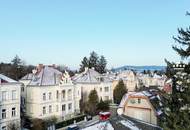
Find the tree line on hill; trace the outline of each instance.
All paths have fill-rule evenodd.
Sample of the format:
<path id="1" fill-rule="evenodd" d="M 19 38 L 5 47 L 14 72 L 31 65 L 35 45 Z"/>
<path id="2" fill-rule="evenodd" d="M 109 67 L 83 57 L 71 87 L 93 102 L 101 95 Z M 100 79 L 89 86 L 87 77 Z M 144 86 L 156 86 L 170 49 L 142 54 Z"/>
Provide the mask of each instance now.
<path id="1" fill-rule="evenodd" d="M 16 55 L 11 61 L 10 63 L 0 63 L 0 73 L 5 75 L 13 79 L 18 80 L 24 76 L 29 73 L 31 73 L 34 68 L 34 66 L 32 65 L 25 65 L 24 62 L 25 61 L 23 61 Z"/>

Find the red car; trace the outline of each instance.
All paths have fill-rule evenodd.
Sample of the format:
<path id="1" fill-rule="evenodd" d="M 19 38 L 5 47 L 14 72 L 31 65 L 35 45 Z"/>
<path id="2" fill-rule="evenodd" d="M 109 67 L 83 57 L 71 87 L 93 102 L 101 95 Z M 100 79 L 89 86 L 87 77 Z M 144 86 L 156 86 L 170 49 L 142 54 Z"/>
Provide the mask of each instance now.
<path id="1" fill-rule="evenodd" d="M 99 115 L 100 120 L 104 121 L 109 119 L 111 115 L 111 113 L 109 112 L 100 112 Z"/>

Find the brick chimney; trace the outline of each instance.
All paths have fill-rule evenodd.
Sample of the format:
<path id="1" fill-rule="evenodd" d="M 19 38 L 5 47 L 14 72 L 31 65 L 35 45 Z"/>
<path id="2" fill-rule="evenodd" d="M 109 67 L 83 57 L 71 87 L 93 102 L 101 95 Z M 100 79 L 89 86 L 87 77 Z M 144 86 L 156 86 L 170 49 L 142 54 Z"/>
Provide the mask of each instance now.
<path id="1" fill-rule="evenodd" d="M 39 64 L 37 67 L 37 72 L 39 72 L 43 69 L 44 65 L 43 64 Z"/>

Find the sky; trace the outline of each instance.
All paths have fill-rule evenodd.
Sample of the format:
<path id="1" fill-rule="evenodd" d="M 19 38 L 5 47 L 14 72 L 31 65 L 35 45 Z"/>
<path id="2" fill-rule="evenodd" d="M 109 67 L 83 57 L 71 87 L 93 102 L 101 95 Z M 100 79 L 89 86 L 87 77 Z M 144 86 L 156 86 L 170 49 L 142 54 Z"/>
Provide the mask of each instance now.
<path id="1" fill-rule="evenodd" d="M 190 11 L 190 0 L 29 0 L 2 0 L 0 3 L 0 62 L 10 62 L 16 54 L 27 64 L 31 64 L 35 65 L 40 63 L 47 64 L 57 64 L 66 65 L 72 69 L 77 69 L 83 57 L 88 56 L 90 52 L 95 51 L 100 55 L 104 55 L 108 62 L 108 68 L 117 67 L 125 65 L 165 65 L 164 59 L 167 59 L 171 61 L 181 61 L 180 57 L 172 49 L 172 45 L 176 45 L 172 37 L 177 35 L 177 28 L 181 27 L 185 28 L 189 26 L 190 17 L 186 16 L 186 11 Z"/>

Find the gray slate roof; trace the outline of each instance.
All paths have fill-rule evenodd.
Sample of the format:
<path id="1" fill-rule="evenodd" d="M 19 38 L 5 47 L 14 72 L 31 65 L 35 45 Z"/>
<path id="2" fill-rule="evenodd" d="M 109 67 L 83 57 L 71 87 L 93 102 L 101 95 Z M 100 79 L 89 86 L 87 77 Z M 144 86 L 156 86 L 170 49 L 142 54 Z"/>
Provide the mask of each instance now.
<path id="1" fill-rule="evenodd" d="M 56 69 L 52 67 L 46 66 L 44 66 L 42 70 L 36 74 L 34 74 L 30 83 L 29 84 L 29 85 L 36 86 L 36 85 L 40 86 L 55 85 L 59 84 L 61 79 L 62 73 Z"/>
<path id="2" fill-rule="evenodd" d="M 73 78 L 72 76 L 72 80 L 76 83 L 100 83 L 100 80 L 98 79 L 101 75 L 93 69 L 89 69 L 79 74 L 74 76 Z"/>
<path id="3" fill-rule="evenodd" d="M 32 80 L 34 76 L 34 74 L 32 73 L 30 73 L 21 78 L 21 80 Z"/>
<path id="4" fill-rule="evenodd" d="M 94 84 L 101 83 L 110 82 L 112 81 L 110 77 L 109 79 L 109 76 L 105 75 L 102 75 L 93 69 L 86 69 L 85 71 L 79 74 L 72 77 L 72 79 L 74 82 L 75 83 L 85 83 L 83 84 L 88 83 L 86 84 L 91 83 L 96 83 Z"/>

